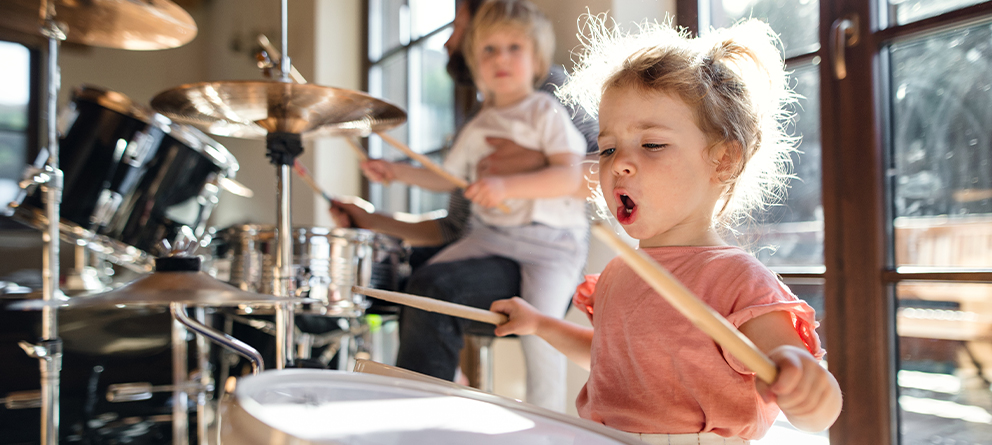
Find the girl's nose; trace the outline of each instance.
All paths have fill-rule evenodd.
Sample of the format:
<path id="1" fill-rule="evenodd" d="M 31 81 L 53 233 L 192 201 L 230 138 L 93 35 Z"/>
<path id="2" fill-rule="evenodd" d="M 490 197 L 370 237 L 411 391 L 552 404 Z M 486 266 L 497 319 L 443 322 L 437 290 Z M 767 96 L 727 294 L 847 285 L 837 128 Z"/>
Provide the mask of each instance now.
<path id="1" fill-rule="evenodd" d="M 617 175 L 631 175 L 636 171 L 634 159 L 632 155 L 627 151 L 616 148 L 612 165 L 613 172 Z"/>

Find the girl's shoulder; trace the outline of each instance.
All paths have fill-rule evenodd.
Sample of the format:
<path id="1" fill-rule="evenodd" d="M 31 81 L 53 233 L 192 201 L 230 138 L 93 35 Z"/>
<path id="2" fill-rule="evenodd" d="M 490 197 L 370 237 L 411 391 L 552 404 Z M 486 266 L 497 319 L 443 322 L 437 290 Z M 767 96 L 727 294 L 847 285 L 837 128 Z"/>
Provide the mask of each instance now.
<path id="1" fill-rule="evenodd" d="M 754 286 L 778 288 L 780 281 L 777 275 L 754 256 L 740 247 L 732 246 L 671 246 L 643 249 L 646 253 L 681 280 L 717 283 L 721 286 L 732 286 L 747 283 L 747 287 Z"/>

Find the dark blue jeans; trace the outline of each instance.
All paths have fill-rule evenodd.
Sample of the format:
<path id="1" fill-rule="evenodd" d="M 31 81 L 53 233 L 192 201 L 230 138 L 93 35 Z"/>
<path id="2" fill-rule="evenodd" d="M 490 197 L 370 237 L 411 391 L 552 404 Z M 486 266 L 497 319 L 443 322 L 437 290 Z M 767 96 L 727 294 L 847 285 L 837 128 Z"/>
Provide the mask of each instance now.
<path id="1" fill-rule="evenodd" d="M 407 283 L 406 292 L 488 310 L 493 301 L 520 295 L 520 271 L 517 262 L 501 257 L 488 257 L 445 263 L 430 264 L 419 268 L 411 275 Z M 396 366 L 451 381 L 459 364 L 459 355 L 463 345 L 463 334 L 466 329 L 487 329 L 490 333 L 495 327 L 450 316 L 403 307 L 400 317 L 400 344 Z"/>

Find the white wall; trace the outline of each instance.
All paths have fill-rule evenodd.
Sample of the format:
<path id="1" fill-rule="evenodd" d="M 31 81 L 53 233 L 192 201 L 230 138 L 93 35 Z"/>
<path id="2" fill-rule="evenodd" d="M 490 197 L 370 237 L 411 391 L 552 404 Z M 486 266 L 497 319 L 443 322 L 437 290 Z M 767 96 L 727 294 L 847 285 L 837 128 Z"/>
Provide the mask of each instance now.
<path id="1" fill-rule="evenodd" d="M 362 23 L 364 14 L 361 0 L 316 0 L 314 19 L 316 31 L 314 42 L 315 75 L 314 82 L 323 85 L 362 91 L 364 75 L 363 62 L 365 58 L 362 48 L 364 27 Z M 314 154 L 313 171 L 318 182 L 324 190 L 333 195 L 361 195 L 361 177 L 356 156 L 341 138 L 326 138 L 316 141 L 306 148 Z M 334 225 L 329 216 L 327 200 L 314 196 L 314 224 L 321 226 Z"/>

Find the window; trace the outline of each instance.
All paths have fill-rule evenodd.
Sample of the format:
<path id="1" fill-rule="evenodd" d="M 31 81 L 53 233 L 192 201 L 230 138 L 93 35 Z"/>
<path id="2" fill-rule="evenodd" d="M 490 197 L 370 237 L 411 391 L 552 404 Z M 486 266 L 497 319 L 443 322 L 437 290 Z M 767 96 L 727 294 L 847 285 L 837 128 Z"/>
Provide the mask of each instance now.
<path id="1" fill-rule="evenodd" d="M 447 54 L 443 46 L 451 32 L 450 26 L 455 14 L 455 1 L 407 0 L 369 0 L 368 5 L 368 82 L 370 94 L 394 103 L 408 112 L 408 123 L 393 130 L 389 133 L 419 153 L 424 153 L 437 162 L 441 160 L 440 151 L 449 145 L 449 139 L 455 128 L 454 84 L 446 72 Z M 447 194 L 432 193 L 400 184 L 387 185 L 370 184 L 369 196 L 375 207 L 392 212 L 399 211 L 419 213 L 446 207 Z M 373 137 L 368 139 L 370 157 L 397 161 L 407 159 L 403 154 L 384 143 L 379 138 Z"/>
<path id="2" fill-rule="evenodd" d="M 986 443 L 992 435 L 992 231 L 992 90 L 989 59 L 992 54 L 992 2 L 968 0 L 678 0 L 679 23 L 695 30 L 730 24 L 749 15 L 767 20 L 780 35 L 797 90 L 805 96 L 796 129 L 804 137 L 796 171 L 803 183 L 797 191 L 795 184 L 784 207 L 759 218 L 760 243 L 776 244 L 778 251 L 758 254 L 794 288 L 807 289 L 810 282 L 820 283 L 829 366 L 845 393 L 845 409 L 829 435 L 831 443 L 914 444 Z M 819 199 L 819 212 L 808 210 Z"/>

